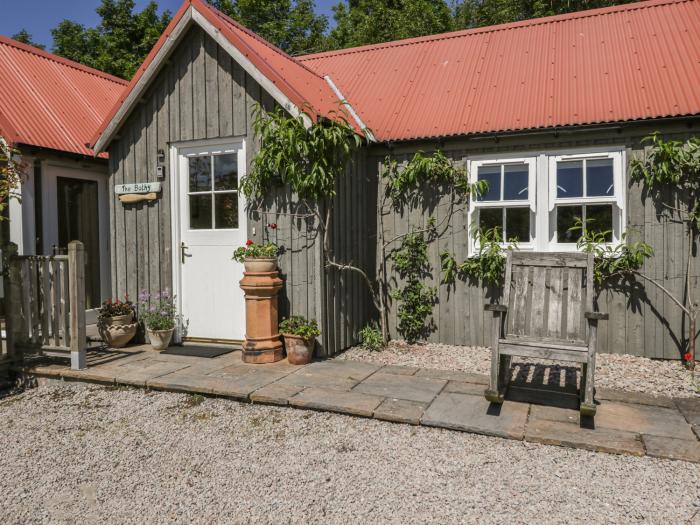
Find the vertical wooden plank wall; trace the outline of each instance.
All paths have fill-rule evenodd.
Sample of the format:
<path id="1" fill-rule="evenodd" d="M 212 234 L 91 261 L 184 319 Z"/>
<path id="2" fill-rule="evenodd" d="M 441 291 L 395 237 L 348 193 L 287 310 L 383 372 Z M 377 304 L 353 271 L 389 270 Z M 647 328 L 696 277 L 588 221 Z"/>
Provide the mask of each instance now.
<path id="1" fill-rule="evenodd" d="M 112 288 L 115 296 L 122 297 L 127 293 L 133 300 L 142 289 L 154 293 L 172 286 L 171 196 L 169 187 L 173 169 L 169 164 L 169 145 L 175 142 L 223 137 L 246 138 L 246 157 L 249 165 L 259 147 L 252 133 L 252 113 L 256 104 L 261 103 L 268 110 L 274 106 L 273 100 L 230 56 L 199 28 L 193 28 L 185 37 L 156 78 L 138 107 L 132 112 L 110 147 L 110 222 L 112 233 Z M 280 260 L 281 270 L 286 279 L 281 301 L 284 315 L 292 313 L 317 318 L 321 309 L 316 305 L 313 292 L 320 277 L 312 240 L 308 239 L 306 222 L 274 214 L 276 209 L 283 211 L 291 204 L 289 194 L 279 194 L 266 217 L 251 211 L 248 223 L 248 236 L 257 240 L 274 240 L 286 249 Z M 115 184 L 155 181 L 158 149 L 165 153 L 165 177 L 161 197 L 155 201 L 125 206 L 116 199 L 113 189 Z M 264 226 L 276 222 L 280 227 L 275 231 Z"/>
<path id="2" fill-rule="evenodd" d="M 598 298 L 599 310 L 610 314 L 610 320 L 599 324 L 599 339 L 601 351 L 637 355 L 653 358 L 679 359 L 681 341 L 687 327 L 679 309 L 655 287 L 648 284 L 627 294 L 609 289 L 602 290 Z M 439 301 L 432 311 L 436 329 L 428 340 L 447 344 L 488 346 L 490 326 L 489 319 L 484 317 L 483 303 L 493 301 L 493 293 L 479 283 L 458 280 L 450 286 L 439 283 L 440 261 L 439 254 L 444 250 L 451 250 L 461 262 L 467 255 L 468 237 L 466 210 L 455 210 L 451 218 L 450 225 L 429 250 L 433 275 L 430 281 L 439 288 Z M 626 203 L 628 242 L 645 241 L 655 249 L 655 256 L 646 261 L 644 272 L 680 296 L 684 291 L 687 239 L 682 225 L 660 217 L 653 200 L 643 198 L 642 188 L 636 185 L 626 187 Z M 627 160 L 644 153 L 640 143 L 643 133 L 595 141 L 582 133 L 575 141 L 555 143 L 528 139 L 528 144 L 503 145 L 492 148 L 496 157 L 501 150 L 511 152 L 519 148 L 524 151 L 545 151 L 556 148 L 627 144 Z M 385 235 L 389 237 L 403 233 L 422 224 L 426 217 L 413 210 L 408 214 L 395 213 L 385 220 Z M 458 164 L 464 164 L 470 155 L 481 154 L 487 151 L 483 146 L 477 147 L 464 142 L 442 150 Z M 694 297 L 699 298 L 698 277 L 700 273 L 700 262 L 696 256 L 693 264 L 692 283 Z M 432 212 L 438 223 L 449 208 L 443 196 Z M 404 162 L 418 149 L 417 145 L 413 151 L 407 147 L 391 153 L 397 159 Z M 396 304 L 391 304 L 390 329 L 392 337 L 400 337 L 396 329 Z M 369 165 L 374 164 L 380 170 L 383 156 L 370 156 Z M 429 151 L 436 146 L 421 145 L 424 151 Z M 400 279 L 394 286 L 402 286 Z"/>

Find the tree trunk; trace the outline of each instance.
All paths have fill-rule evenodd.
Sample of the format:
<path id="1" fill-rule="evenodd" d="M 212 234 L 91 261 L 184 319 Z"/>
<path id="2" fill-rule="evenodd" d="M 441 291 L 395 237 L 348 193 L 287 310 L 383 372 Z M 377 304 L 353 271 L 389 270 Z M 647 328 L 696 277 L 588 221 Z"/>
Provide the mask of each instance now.
<path id="1" fill-rule="evenodd" d="M 689 317 L 689 339 L 688 350 L 691 355 L 691 357 L 687 365 L 690 370 L 694 370 L 695 366 L 696 356 L 696 343 L 695 339 L 696 327 L 696 313 L 694 309 Z"/>

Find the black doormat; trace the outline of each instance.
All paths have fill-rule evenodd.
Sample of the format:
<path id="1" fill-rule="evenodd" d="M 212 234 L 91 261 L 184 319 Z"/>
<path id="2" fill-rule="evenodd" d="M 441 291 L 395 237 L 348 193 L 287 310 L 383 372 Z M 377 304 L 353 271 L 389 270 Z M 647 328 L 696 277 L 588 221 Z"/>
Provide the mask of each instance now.
<path id="1" fill-rule="evenodd" d="M 208 358 L 214 358 L 231 352 L 237 349 L 233 346 L 209 346 L 187 345 L 185 346 L 172 346 L 162 352 L 163 354 L 174 355 L 188 356 Z"/>

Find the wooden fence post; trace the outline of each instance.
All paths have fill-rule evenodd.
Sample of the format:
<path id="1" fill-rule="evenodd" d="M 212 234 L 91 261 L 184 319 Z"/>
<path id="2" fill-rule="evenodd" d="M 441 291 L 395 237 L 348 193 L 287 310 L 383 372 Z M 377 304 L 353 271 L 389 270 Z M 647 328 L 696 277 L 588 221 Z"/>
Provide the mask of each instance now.
<path id="1" fill-rule="evenodd" d="M 17 344 L 17 335 L 21 322 L 21 282 L 19 274 L 19 269 L 16 258 L 19 247 L 14 243 L 8 243 L 3 248 L 3 284 L 5 299 L 5 313 L 6 317 L 5 322 L 7 357 L 9 360 L 16 361 L 18 356 L 16 342 Z"/>
<path id="2" fill-rule="evenodd" d="M 70 315 L 70 342 L 71 368 L 77 370 L 86 368 L 86 337 L 85 314 L 85 258 L 84 245 L 79 241 L 71 241 L 68 245 L 68 256 Z"/>

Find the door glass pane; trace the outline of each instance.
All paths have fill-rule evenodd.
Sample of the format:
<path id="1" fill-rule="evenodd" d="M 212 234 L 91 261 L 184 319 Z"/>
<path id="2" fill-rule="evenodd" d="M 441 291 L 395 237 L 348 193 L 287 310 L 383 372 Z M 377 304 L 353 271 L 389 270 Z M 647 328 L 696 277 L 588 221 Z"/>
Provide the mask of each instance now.
<path id="1" fill-rule="evenodd" d="M 583 217 L 583 206 L 557 206 L 556 210 L 557 222 L 557 239 L 559 243 L 575 243 L 579 238 L 581 233 L 580 230 L 570 231 L 568 230 L 576 225 L 577 220 Z"/>
<path id="2" fill-rule="evenodd" d="M 189 191 L 192 192 L 211 191 L 211 157 L 207 156 L 202 156 L 198 157 L 189 157 Z"/>
<path id="3" fill-rule="evenodd" d="M 499 231 L 499 235 L 503 236 L 503 208 L 481 208 L 479 211 L 479 227 L 482 231 L 496 227 Z"/>
<path id="4" fill-rule="evenodd" d="M 583 196 L 583 161 L 566 161 L 557 163 L 557 198 L 566 198 L 579 197 Z"/>
<path id="5" fill-rule="evenodd" d="M 215 229 L 234 229 L 238 228 L 238 193 L 221 193 L 219 194 L 215 194 Z"/>
<path id="6" fill-rule="evenodd" d="M 525 164 L 518 164 L 514 165 L 508 165 L 504 166 L 504 200 L 526 200 L 528 197 L 528 183 L 529 179 L 528 166 Z"/>
<path id="7" fill-rule="evenodd" d="M 613 159 L 597 159 L 587 161 L 586 176 L 587 196 L 611 196 L 614 194 L 613 171 Z"/>
<path id="8" fill-rule="evenodd" d="M 488 191 L 479 197 L 479 200 L 488 201 L 495 201 L 500 200 L 501 196 L 500 180 L 501 166 L 480 166 L 478 169 L 478 180 L 485 180 L 488 185 Z"/>
<path id="9" fill-rule="evenodd" d="M 100 284 L 100 261 L 98 205 L 98 186 L 96 181 L 91 181 L 76 179 L 57 177 L 58 233 L 59 251 L 67 254 L 67 246 L 70 241 L 77 240 L 84 244 L 85 252 L 85 278 L 86 308 L 94 308 L 99 306 L 101 301 Z"/>
<path id="10" fill-rule="evenodd" d="M 506 240 L 521 243 L 530 242 L 530 212 L 529 208 L 506 208 Z"/>
<path id="11" fill-rule="evenodd" d="M 206 194 L 204 195 L 189 195 L 189 202 L 190 229 L 212 229 L 212 194 Z"/>
<path id="12" fill-rule="evenodd" d="M 605 233 L 605 242 L 612 242 L 612 230 L 613 224 L 612 217 L 612 205 L 588 205 L 586 208 L 586 227 L 590 232 Z"/>
<path id="13" fill-rule="evenodd" d="M 237 154 L 233 153 L 232 154 L 218 155 L 214 156 L 214 190 L 233 190 L 237 189 L 238 170 L 237 169 Z"/>

